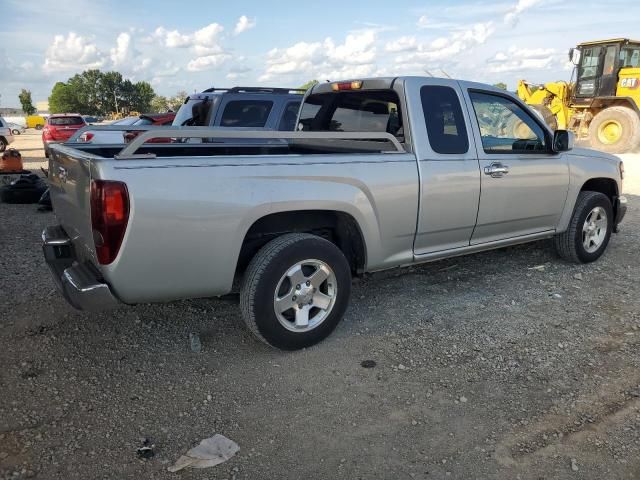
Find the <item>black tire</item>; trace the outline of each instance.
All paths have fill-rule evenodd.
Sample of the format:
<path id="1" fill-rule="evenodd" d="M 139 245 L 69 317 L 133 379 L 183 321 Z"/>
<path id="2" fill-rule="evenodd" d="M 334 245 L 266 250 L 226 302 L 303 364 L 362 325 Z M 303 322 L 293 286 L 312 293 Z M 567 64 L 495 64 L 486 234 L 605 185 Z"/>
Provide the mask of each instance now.
<path id="1" fill-rule="evenodd" d="M 531 108 L 535 110 L 549 127 L 553 131 L 558 130 L 558 125 L 557 120 L 551 111 L 546 105 L 537 104 L 535 105 L 531 105 Z"/>
<path id="2" fill-rule="evenodd" d="M 4 137 L 0 137 L 0 152 L 4 152 L 6 149 L 8 145 L 8 143 Z"/>
<path id="3" fill-rule="evenodd" d="M 311 346 L 325 339 L 336 327 L 342 318 L 348 305 L 351 288 L 351 275 L 349 263 L 341 251 L 332 243 L 318 236 L 300 233 L 293 233 L 280 236 L 265 245 L 252 259 L 247 269 L 241 286 L 240 303 L 243 318 L 250 331 L 260 340 L 273 347 L 284 350 L 295 350 Z M 313 329 L 302 332 L 291 331 L 283 326 L 276 314 L 274 306 L 274 295 L 283 276 L 295 265 L 309 259 L 315 259 L 325 263 L 333 272 L 337 286 L 334 304 L 324 319 Z"/>
<path id="4" fill-rule="evenodd" d="M 35 129 L 38 130 L 42 130 L 44 126 L 44 125 L 39 124 L 35 126 Z"/>
<path id="5" fill-rule="evenodd" d="M 13 129 L 12 132 L 13 135 L 19 135 L 21 134 L 20 130 L 16 129 Z"/>
<path id="6" fill-rule="evenodd" d="M 609 242 L 613 227 L 613 210 L 611 202 L 607 196 L 598 192 L 588 191 L 584 191 L 579 194 L 577 199 L 573 214 L 566 231 L 557 235 L 554 240 L 556 251 L 561 258 L 574 263 L 588 263 L 597 260 L 605 251 Z M 592 210 L 597 207 L 602 207 L 606 213 L 607 221 L 607 230 L 603 240 L 597 250 L 590 252 L 585 248 L 583 241 L 583 227 L 588 216 Z"/>
<path id="7" fill-rule="evenodd" d="M 631 151 L 637 148 L 640 144 L 640 118 L 636 112 L 629 108 L 621 106 L 613 106 L 599 112 L 592 120 L 589 126 L 589 139 L 592 147 L 599 150 L 610 153 L 623 153 Z M 604 125 L 615 122 L 621 130 L 618 141 L 608 141 L 603 132 Z"/>

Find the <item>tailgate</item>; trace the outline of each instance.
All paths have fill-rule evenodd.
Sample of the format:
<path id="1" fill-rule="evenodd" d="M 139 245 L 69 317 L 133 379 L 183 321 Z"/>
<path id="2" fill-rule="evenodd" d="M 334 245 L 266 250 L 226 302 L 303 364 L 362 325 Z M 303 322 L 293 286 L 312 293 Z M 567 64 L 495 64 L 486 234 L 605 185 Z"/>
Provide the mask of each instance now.
<path id="1" fill-rule="evenodd" d="M 70 125 L 68 126 L 58 126 L 49 129 L 50 134 L 54 141 L 65 141 L 69 139 L 81 126 Z"/>
<path id="2" fill-rule="evenodd" d="M 50 192 L 53 209 L 59 223 L 73 242 L 76 255 L 79 259 L 89 259 L 95 262 L 95 249 L 92 230 L 90 201 L 91 173 L 91 157 L 83 152 L 63 145 L 52 145 L 49 161 L 49 176 Z"/>

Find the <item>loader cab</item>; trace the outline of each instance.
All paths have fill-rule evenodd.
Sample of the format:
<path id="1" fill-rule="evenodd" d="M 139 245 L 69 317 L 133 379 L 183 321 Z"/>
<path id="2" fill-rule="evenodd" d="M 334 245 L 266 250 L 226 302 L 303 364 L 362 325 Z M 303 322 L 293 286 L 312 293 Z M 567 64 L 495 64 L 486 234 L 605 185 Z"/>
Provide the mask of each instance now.
<path id="1" fill-rule="evenodd" d="M 640 66 L 640 42 L 633 41 L 626 39 L 616 39 L 593 42 L 588 42 L 578 45 L 576 49 L 571 49 L 569 54 L 572 61 L 576 66 L 576 85 L 574 93 L 575 103 L 580 104 L 590 103 L 594 98 L 611 97 L 616 97 L 617 86 L 620 70 L 624 68 L 636 68 Z"/>

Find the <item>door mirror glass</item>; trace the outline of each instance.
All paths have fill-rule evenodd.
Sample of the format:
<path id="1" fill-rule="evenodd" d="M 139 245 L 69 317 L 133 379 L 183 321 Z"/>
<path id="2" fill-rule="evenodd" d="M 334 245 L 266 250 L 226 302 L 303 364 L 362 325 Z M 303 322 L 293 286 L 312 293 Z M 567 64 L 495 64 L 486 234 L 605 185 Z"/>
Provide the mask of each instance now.
<path id="1" fill-rule="evenodd" d="M 575 137 L 573 133 L 566 130 L 556 130 L 554 134 L 552 147 L 553 151 L 558 153 L 568 151 L 573 149 Z"/>

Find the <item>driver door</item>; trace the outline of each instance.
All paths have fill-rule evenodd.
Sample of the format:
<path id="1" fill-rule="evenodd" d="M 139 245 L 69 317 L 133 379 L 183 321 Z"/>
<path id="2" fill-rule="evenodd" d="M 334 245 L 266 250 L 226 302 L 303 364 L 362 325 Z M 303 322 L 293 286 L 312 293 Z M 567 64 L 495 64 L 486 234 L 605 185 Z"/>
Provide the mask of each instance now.
<path id="1" fill-rule="evenodd" d="M 480 201 L 476 225 L 471 240 L 472 245 L 555 230 L 564 207 L 569 185 L 568 160 L 566 154 L 551 153 L 550 144 L 552 137 L 550 131 L 524 107 L 508 95 L 474 89 L 468 92 L 471 109 L 476 118 L 472 121 L 480 169 L 481 187 Z"/>

